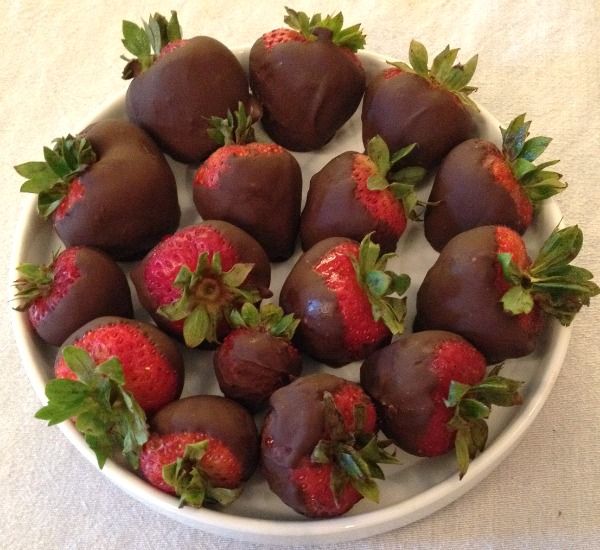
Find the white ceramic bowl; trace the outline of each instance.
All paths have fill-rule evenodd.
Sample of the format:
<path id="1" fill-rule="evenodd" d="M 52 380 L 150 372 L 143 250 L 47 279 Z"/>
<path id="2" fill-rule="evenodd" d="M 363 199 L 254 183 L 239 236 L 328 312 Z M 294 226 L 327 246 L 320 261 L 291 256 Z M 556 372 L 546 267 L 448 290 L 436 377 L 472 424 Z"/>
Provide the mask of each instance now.
<path id="1" fill-rule="evenodd" d="M 488 475 L 515 446 L 539 412 L 556 380 L 566 353 L 571 331 L 553 322 L 543 336 L 535 353 L 527 357 L 506 362 L 503 373 L 524 381 L 524 405 L 509 409 L 494 408 L 490 422 L 490 438 L 486 451 L 473 461 L 466 476 L 459 482 L 454 458 L 451 454 L 434 459 L 419 459 L 399 451 L 401 466 L 385 466 L 386 481 L 380 483 L 381 500 L 378 505 L 363 500 L 344 516 L 326 520 L 309 520 L 295 513 L 270 492 L 265 482 L 257 472 L 248 483 L 241 497 L 225 511 L 176 507 L 178 500 L 157 490 L 117 463 L 109 460 L 103 470 L 105 476 L 133 497 L 161 513 L 184 523 L 212 533 L 252 542 L 269 542 L 289 545 L 327 543 L 358 539 L 403 526 L 430 514 L 458 498 Z M 51 376 L 56 349 L 45 345 L 34 335 L 25 314 L 14 312 L 12 316 L 14 331 L 25 370 L 40 400 L 45 403 L 44 385 Z M 35 197 L 29 196 L 29 207 L 18 228 L 13 261 L 14 266 L 24 262 L 46 263 L 60 244 L 52 230 L 51 224 L 40 219 L 35 211 Z M 413 322 L 416 292 L 425 274 L 438 255 L 426 241 L 420 224 L 411 222 L 398 247 L 398 256 L 390 266 L 411 275 L 413 282 L 409 294 L 408 328 Z M 347 150 L 362 150 L 360 109 L 327 146 L 316 152 L 294 154 L 302 167 L 305 197 L 311 176 L 333 157 Z M 185 350 L 186 378 L 184 395 L 220 392 L 213 374 L 211 352 Z M 560 220 L 560 211 L 551 199 L 541 209 L 525 237 L 531 254 L 535 255 L 542 242 Z M 178 183 L 183 227 L 199 220 L 191 198 L 191 181 L 194 169 L 171 161 Z M 324 370 L 352 380 L 358 380 L 359 362 L 334 370 L 306 358 L 304 374 Z M 500 143 L 499 122 L 482 108 L 477 120 L 480 136 Z M 59 428 L 82 455 L 95 464 L 95 457 L 73 425 L 67 422 Z M 109 103 L 81 127 L 95 120 L 111 117 L 124 118 L 124 99 L 122 95 Z M 273 281 L 274 301 L 289 269 L 300 255 L 298 251 L 288 262 L 273 265 Z M 386 58 L 372 53 L 360 53 L 361 60 L 370 76 L 385 66 Z M 247 68 L 249 48 L 235 51 L 243 65 Z M 431 179 L 418 189 L 420 197 L 425 200 L 429 194 Z M 136 314 L 141 320 L 149 318 L 136 302 Z M 261 130 L 257 129 L 258 140 L 269 140 Z"/>

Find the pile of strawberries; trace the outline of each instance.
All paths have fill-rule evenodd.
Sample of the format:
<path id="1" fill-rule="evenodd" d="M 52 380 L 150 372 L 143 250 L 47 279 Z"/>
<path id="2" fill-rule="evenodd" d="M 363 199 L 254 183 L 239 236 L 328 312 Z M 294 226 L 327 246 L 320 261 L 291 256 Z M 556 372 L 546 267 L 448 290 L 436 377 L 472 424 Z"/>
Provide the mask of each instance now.
<path id="1" fill-rule="evenodd" d="M 529 123 L 522 114 L 501 129 L 501 145 L 477 138 L 471 83 L 478 57 L 456 64 L 458 50 L 447 47 L 430 62 L 424 45 L 411 41 L 408 63 L 395 62 L 368 81 L 357 52 L 366 42 L 359 24 L 344 28 L 342 14 L 311 17 L 287 8 L 287 27 L 261 35 L 250 51 L 249 79 L 232 51 L 216 40 L 202 36 L 183 40 L 177 14 L 152 16 L 141 26 L 123 21 L 123 43 L 130 54 L 122 78 L 132 79 L 126 98 L 127 120 L 103 120 L 44 148 L 44 160 L 14 167 L 26 180 L 20 190 L 38 194 L 38 213 L 50 221 L 65 247 L 47 266 L 20 264 L 15 296 L 41 341 L 58 348 L 53 379 L 47 385 L 48 404 L 35 415 L 53 424 L 71 420 L 96 454 L 100 468 L 114 454 L 123 454 L 132 469 L 157 488 L 177 496 L 181 505 L 222 507 L 235 500 L 258 465 L 271 490 L 300 514 L 321 518 L 343 514 L 364 497 L 377 503 L 383 464 L 399 463 L 394 446 L 416 456 L 433 457 L 455 450 L 460 478 L 485 446 L 491 407 L 519 405 L 521 383 L 499 375 L 502 361 L 531 353 L 550 315 L 565 325 L 600 291 L 587 270 L 571 265 L 583 243 L 578 226 L 555 229 L 532 262 L 521 237 L 536 216 L 537 204 L 567 187 L 560 174 L 548 169 L 558 161 L 535 163 L 551 139 L 529 136 Z M 387 268 L 408 223 L 423 221 L 426 240 L 441 254 L 418 289 L 414 327 L 404 335 L 410 277 Z M 362 102 L 363 152 L 345 151 L 313 173 L 302 210 L 302 170 L 291 151 L 314 151 L 330 141 Z M 186 373 L 198 367 L 183 362 L 182 347 L 213 350 L 214 374 L 224 396 L 196 395 L 181 399 Z M 164 155 L 194 165 L 193 200 L 202 221 L 182 228 L 176 181 Z M 302 377 L 303 354 L 333 368 L 362 360 L 357 384 L 325 371 Z M 277 305 L 271 301 L 271 263 L 290 259 L 299 239 L 304 252 L 286 276 Z M 429 200 L 420 201 L 415 190 L 433 168 L 437 168 Z M 273 142 L 256 143 L 252 125 L 259 121 Z M 133 319 L 145 310 L 155 324 Z M 267 411 L 259 431 L 253 414 Z"/>

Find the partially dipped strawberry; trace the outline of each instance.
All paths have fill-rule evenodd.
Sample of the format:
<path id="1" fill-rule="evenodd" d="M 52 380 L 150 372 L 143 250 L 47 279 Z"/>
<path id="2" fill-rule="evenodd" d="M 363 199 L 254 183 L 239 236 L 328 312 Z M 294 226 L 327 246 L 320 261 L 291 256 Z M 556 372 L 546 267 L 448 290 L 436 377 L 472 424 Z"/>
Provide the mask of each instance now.
<path id="1" fill-rule="evenodd" d="M 71 333 L 86 323 L 98 317 L 109 315 L 124 317 L 133 317 L 133 309 L 131 295 L 125 274 L 121 269 L 108 255 L 97 250 L 86 247 L 70 247 L 55 255 L 50 265 L 23 264 L 17 267 L 20 277 L 14 282 L 17 292 L 15 296 L 20 302 L 16 309 L 27 312 L 32 327 L 43 340 L 52 345 L 57 346 L 61 345 Z"/>
<path id="2" fill-rule="evenodd" d="M 299 322 L 292 314 L 285 315 L 282 309 L 271 303 L 262 302 L 259 309 L 247 302 L 238 310 L 234 310 L 230 313 L 229 320 L 232 330 L 215 353 L 213 357 L 214 370 L 220 388 L 224 395 L 239 402 L 252 411 L 256 411 L 264 408 L 271 394 L 279 388 L 290 383 L 300 376 L 302 368 L 302 359 L 296 348 L 292 345 L 291 340 Z"/>
<path id="3" fill-rule="evenodd" d="M 215 343 L 228 332 L 227 316 L 232 309 L 246 302 L 258 302 L 268 291 L 270 280 L 270 265 L 266 253 L 254 239 L 242 230 L 224 221 L 205 221 L 199 224 L 186 227 L 161 241 L 135 268 L 131 274 L 141 304 L 151 315 L 159 327 L 184 340 L 189 347 L 195 347 L 204 342 Z"/>
<path id="4" fill-rule="evenodd" d="M 368 234 L 361 243 L 345 238 L 329 238 L 318 243 L 300 257 L 285 281 L 280 294 L 280 304 L 286 313 L 292 313 L 300 320 L 295 339 L 300 349 L 318 360 L 335 367 L 364 358 L 376 349 L 388 343 L 393 334 L 402 333 L 406 307 L 406 298 L 400 298 L 410 284 L 410 278 L 406 274 L 398 275 L 385 267 L 392 254 L 385 254 L 380 257 L 380 247 L 371 241 Z"/>
<path id="5" fill-rule="evenodd" d="M 69 372 L 69 376 L 59 377 L 47 383 L 45 391 L 49 403 L 37 412 L 35 417 L 47 421 L 49 426 L 71 419 L 96 456 L 99 467 L 102 469 L 107 459 L 115 453 L 121 453 L 135 470 L 139 464 L 139 455 L 142 445 L 149 439 L 145 412 L 140 406 L 132 392 L 127 388 L 123 365 L 118 357 L 110 354 L 104 359 L 96 361 L 85 350 L 78 346 L 64 346 L 59 355 L 59 360 Z"/>
<path id="6" fill-rule="evenodd" d="M 173 402 L 160 410 L 152 418 L 150 424 L 150 436 L 143 448 L 140 457 L 140 469 L 144 478 L 160 490 L 180 497 L 180 507 L 186 504 L 197 507 L 207 504 L 227 505 L 234 501 L 242 491 L 243 484 L 252 474 L 256 467 L 258 459 L 258 433 L 252 417 L 241 405 L 223 397 L 208 395 L 198 395 Z"/>
<path id="7" fill-rule="evenodd" d="M 564 190 L 567 186 L 558 173 L 546 169 L 559 161 L 548 161 L 537 165 L 533 163 L 544 151 L 552 139 L 542 136 L 529 138 L 529 122 L 523 114 L 512 120 L 506 129 L 500 128 L 502 135 L 502 151 L 491 142 L 479 139 L 470 139 L 456 146 L 444 159 L 437 172 L 429 199 L 436 205 L 426 209 L 424 226 L 426 238 L 438 252 L 456 234 L 481 225 L 505 225 L 522 234 L 531 224 L 535 208 L 542 201 Z"/>
<path id="8" fill-rule="evenodd" d="M 255 142 L 251 119 L 247 116 L 244 106 L 241 101 L 234 116 L 229 110 L 226 120 L 216 117 L 211 118 L 209 134 L 222 146 L 199 167 L 194 178 L 193 197 L 197 210 L 204 219 L 217 219 L 227 221 L 249 233 L 261 244 L 272 261 L 286 260 L 294 251 L 300 216 L 302 189 L 302 176 L 300 166 L 294 157 L 282 147 L 276 144 Z"/>
<path id="9" fill-rule="evenodd" d="M 108 316 L 98 318 L 86 324 L 73 333 L 65 342 L 58 354 L 54 366 L 55 376 L 60 379 L 74 379 L 81 376 L 63 356 L 63 349 L 68 346 L 82 349 L 88 353 L 92 361 L 97 365 L 114 357 L 120 362 L 124 379 L 124 389 L 129 392 L 143 410 L 149 415 L 179 397 L 183 388 L 184 374 L 182 355 L 176 343 L 153 325 L 119 317 Z"/>
<path id="10" fill-rule="evenodd" d="M 445 330 L 460 334 L 486 356 L 488 362 L 493 363 L 512 357 L 519 357 L 532 352 L 547 317 L 554 316 L 564 325 L 569 325 L 578 311 L 600 292 L 589 271 L 569 264 L 581 250 L 583 239 L 581 230 L 576 226 L 554 230 L 542 247 L 535 262 L 530 261 L 523 239 L 513 230 L 502 226 L 484 226 L 467 231 L 456 236 L 445 246 L 436 262 L 426 275 L 417 295 L 417 307 L 416 328 Z"/>
<path id="11" fill-rule="evenodd" d="M 477 108 L 468 95 L 477 89 L 468 85 L 474 73 L 478 59 L 475 55 L 465 64 L 454 64 L 459 50 L 447 47 L 436 56 L 429 69 L 427 51 L 421 43 L 412 39 L 409 51 L 410 65 L 402 62 L 390 63 L 391 67 L 382 71 L 368 85 L 363 102 L 362 117 L 363 128 L 362 133 L 365 146 L 372 137 L 379 134 L 393 152 L 414 143 L 418 145 L 408 159 L 410 163 L 429 168 L 437 164 L 453 147 L 472 136 L 474 129 L 472 114 Z"/>
<path id="12" fill-rule="evenodd" d="M 389 443 L 376 440 L 377 420 L 374 405 L 359 385 L 329 374 L 322 373 L 304 377 L 276 391 L 272 396 L 261 434 L 261 469 L 271 489 L 289 506 L 301 514 L 318 518 L 333 517 L 345 513 L 364 497 L 378 503 L 379 493 L 375 479 L 385 478 L 378 463 L 397 463 L 395 457 L 384 449 Z"/>
<path id="13" fill-rule="evenodd" d="M 466 472 L 471 459 L 484 450 L 488 435 L 487 420 L 492 405 L 509 406 L 520 404 L 522 399 L 518 391 L 521 383 L 498 375 L 500 368 L 494 368 L 486 378 L 486 360 L 480 352 L 460 336 L 444 331 L 427 331 L 404 336 L 370 356 L 361 366 L 361 385 L 374 401 L 383 433 L 405 451 L 418 456 L 433 457 L 455 450 L 461 479 Z"/>
<path id="14" fill-rule="evenodd" d="M 135 57 L 127 62 L 122 78 L 132 79 L 126 95 L 126 111 L 130 120 L 144 129 L 153 137 L 164 151 L 177 160 L 188 163 L 198 163 L 218 147 L 206 133 L 209 116 L 223 117 L 241 101 L 258 117 L 256 105 L 250 99 L 247 80 L 243 68 L 233 53 L 219 41 L 205 35 L 183 40 L 176 12 L 171 12 L 171 17 L 168 21 L 163 15 L 155 14 L 141 27 L 129 21 L 123 21 L 123 45 Z"/>
<path id="15" fill-rule="evenodd" d="M 332 139 L 339 128 L 352 116 L 359 104 L 365 89 L 365 72 L 355 52 L 364 47 L 365 37 L 358 24 L 344 29 L 342 13 L 323 18 L 319 13 L 309 18 L 305 13 L 286 8 L 287 14 L 283 21 L 291 28 L 276 29 L 265 34 L 257 40 L 250 51 L 249 74 L 251 88 L 263 106 L 264 112 L 262 123 L 266 131 L 275 142 L 295 151 L 308 151 L 320 148 Z"/>
<path id="16" fill-rule="evenodd" d="M 132 124 L 122 120 L 106 119 L 92 124 L 75 137 L 71 135 L 56 140 L 52 148 L 44 147 L 44 161 L 21 164 L 15 167 L 16 171 L 28 180 L 21 186 L 21 191 L 38 194 L 38 213 L 45 218 L 51 218 L 59 238 L 68 246 L 82 245 L 99 248 L 118 260 L 139 258 L 166 234 L 172 232 L 179 224 L 180 214 L 175 180 L 169 165 L 155 144 L 146 133 Z"/>
<path id="17" fill-rule="evenodd" d="M 345 237 L 360 241 L 366 235 L 372 232 L 372 240 L 380 245 L 384 252 L 393 252 L 407 225 L 407 217 L 417 218 L 415 208 L 418 202 L 413 186 L 423 178 L 425 171 L 422 167 L 393 168 L 412 152 L 416 144 L 410 145 L 392 154 L 381 137 L 377 136 L 369 141 L 366 154 L 354 152 L 345 152 L 333 159 L 311 178 L 305 207 L 302 213 L 300 230 L 303 250 L 307 250 L 323 239 L 331 237 Z"/>

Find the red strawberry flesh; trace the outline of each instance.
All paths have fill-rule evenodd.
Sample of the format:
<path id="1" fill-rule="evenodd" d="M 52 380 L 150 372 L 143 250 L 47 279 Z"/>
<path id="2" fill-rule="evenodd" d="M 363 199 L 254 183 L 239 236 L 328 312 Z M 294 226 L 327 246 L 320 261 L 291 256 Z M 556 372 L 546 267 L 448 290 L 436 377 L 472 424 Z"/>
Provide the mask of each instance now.
<path id="1" fill-rule="evenodd" d="M 85 189 L 79 178 L 74 178 L 69 184 L 68 192 L 54 213 L 54 221 L 58 221 L 64 218 L 77 202 L 84 198 L 85 193 Z"/>
<path id="2" fill-rule="evenodd" d="M 277 45 L 288 42 L 307 42 L 307 39 L 300 33 L 292 29 L 280 28 L 269 32 L 262 35 L 262 40 L 267 51 Z"/>

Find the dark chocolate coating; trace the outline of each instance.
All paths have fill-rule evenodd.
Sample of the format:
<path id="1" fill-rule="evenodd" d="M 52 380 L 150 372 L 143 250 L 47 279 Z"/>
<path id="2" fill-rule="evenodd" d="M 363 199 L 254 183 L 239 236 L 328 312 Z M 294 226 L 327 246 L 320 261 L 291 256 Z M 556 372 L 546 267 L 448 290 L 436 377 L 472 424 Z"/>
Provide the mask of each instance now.
<path id="1" fill-rule="evenodd" d="M 65 340 L 57 355 L 57 360 L 62 356 L 62 352 L 65 347 L 72 344 L 88 332 L 102 326 L 116 324 L 128 324 L 138 328 L 155 346 L 157 351 L 165 358 L 175 375 L 178 382 L 178 385 L 172 399 L 176 399 L 180 396 L 183 389 L 185 373 L 183 359 L 181 352 L 177 344 L 170 337 L 153 325 L 140 321 L 114 316 L 104 316 L 93 320 L 79 328 Z"/>
<path id="2" fill-rule="evenodd" d="M 98 317 L 110 315 L 129 318 L 133 317 L 133 309 L 130 291 L 125 274 L 117 264 L 106 254 L 98 250 L 80 246 L 76 253 L 75 262 L 80 274 L 54 308 L 43 317 L 35 328 L 40 337 L 48 343 L 55 346 L 60 346 L 70 334 L 83 325 Z"/>
<path id="3" fill-rule="evenodd" d="M 528 334 L 520 327 L 517 317 L 504 312 L 495 283 L 496 275 L 497 249 L 495 237 L 495 226 L 484 226 L 469 230 L 456 236 L 445 246 L 436 262 L 426 275 L 417 295 L 417 318 L 414 325 L 420 330 L 436 329 L 449 331 L 461 335 L 483 353 L 489 363 L 496 363 L 509 358 L 527 355 L 535 349 L 536 337 Z"/>
<path id="4" fill-rule="evenodd" d="M 336 295 L 325 286 L 323 278 L 312 269 L 327 252 L 339 244 L 350 241 L 350 239 L 334 237 L 319 242 L 299 258 L 286 279 L 280 293 L 279 303 L 286 313 L 292 313 L 301 320 L 294 337 L 294 341 L 301 350 L 332 367 L 339 367 L 350 362 L 363 358 L 389 340 L 365 346 L 359 356 L 349 350 L 345 341 L 344 328 Z"/>
<path id="5" fill-rule="evenodd" d="M 263 331 L 246 329 L 238 329 L 230 334 L 223 344 L 218 348 L 213 357 L 215 373 L 220 388 L 224 395 L 239 402 L 254 412 L 265 407 L 269 398 L 274 391 L 290 383 L 300 376 L 302 368 L 301 356 L 293 346 L 286 340 Z"/>
<path id="6" fill-rule="evenodd" d="M 427 206 L 424 222 L 425 236 L 435 250 L 441 250 L 452 237 L 466 230 L 485 225 L 504 225 L 512 228 L 522 234 L 526 228 L 517 211 L 516 204 L 506 189 L 496 182 L 485 160 L 495 156 L 502 158 L 502 154 L 494 144 L 480 139 L 470 139 L 456 146 L 443 160 L 436 175 L 429 199 L 430 203 L 440 201 L 438 205 Z"/>
<path id="7" fill-rule="evenodd" d="M 98 159 L 79 178 L 84 190 L 84 196 L 73 204 L 61 219 L 54 219 L 54 226 L 59 237 L 68 246 L 80 245 L 96 247 L 106 252 L 115 259 L 122 260 L 139 258 L 165 235 L 175 230 L 179 223 L 180 215 L 175 178 L 163 155 L 147 134 L 133 124 L 122 120 L 109 119 L 93 123 L 80 133 L 90 141 Z"/>
<path id="8" fill-rule="evenodd" d="M 365 89 L 365 70 L 331 41 L 331 32 L 325 29 L 316 29 L 317 40 L 309 42 L 288 41 L 267 49 L 262 39 L 258 39 L 250 50 L 249 75 L 251 88 L 263 106 L 264 112 L 262 122 L 264 129 L 274 141 L 293 151 L 308 151 L 320 148 L 332 139 L 339 128 L 352 116 L 359 104 Z"/>
<path id="9" fill-rule="evenodd" d="M 417 455 L 422 455 L 418 443 L 419 438 L 424 434 L 434 410 L 434 404 L 431 396 L 438 384 L 438 378 L 430 367 L 435 356 L 434 352 L 442 343 L 450 341 L 465 341 L 460 336 L 446 331 L 425 331 L 402 336 L 389 345 L 375 352 L 363 363 L 360 373 L 360 382 L 365 391 L 375 402 L 382 431 L 400 447 L 407 452 Z"/>
<path id="10" fill-rule="evenodd" d="M 383 70 L 368 84 L 363 103 L 362 116 L 363 129 L 362 133 L 365 146 L 372 137 L 380 134 L 392 152 L 413 143 L 419 144 L 406 159 L 406 165 L 418 165 L 429 168 L 439 163 L 444 156 L 456 145 L 473 136 L 475 128 L 471 114 L 463 104 L 450 92 L 415 74 L 404 72 L 391 78 L 385 78 Z"/>
<path id="11" fill-rule="evenodd" d="M 271 489 L 277 495 L 289 506 L 301 513 L 309 514 L 296 485 L 289 478 L 292 469 L 298 466 L 301 459 L 310 455 L 319 440 L 327 436 L 324 420 L 323 392 L 333 393 L 348 382 L 338 377 L 324 373 L 302 377 L 272 394 L 270 401 L 270 409 L 264 421 L 261 437 L 261 470 Z"/>
<path id="12" fill-rule="evenodd" d="M 271 269 L 267 255 L 258 242 L 242 230 L 227 222 L 215 220 L 206 220 L 197 225 L 208 225 L 218 231 L 224 239 L 232 245 L 237 255 L 237 263 L 253 263 L 254 267 L 243 284 L 242 288 L 255 288 L 262 292 L 267 291 L 270 285 Z M 140 303 L 150 314 L 159 327 L 181 339 L 181 334 L 173 332 L 172 322 L 156 312 L 160 305 L 148 291 L 144 278 L 144 272 L 148 259 L 152 252 L 151 250 L 142 261 L 138 263 L 130 273 L 131 279 L 135 286 Z M 219 328 L 219 337 L 223 337 L 228 333 L 224 323 Z"/>
<path id="13" fill-rule="evenodd" d="M 224 397 L 212 395 L 197 395 L 178 400 L 168 404 L 156 413 L 150 421 L 150 430 L 161 435 L 184 432 L 200 432 L 218 440 L 228 447 L 239 461 L 242 472 L 241 477 L 243 481 L 247 480 L 253 473 L 258 462 L 259 448 L 259 439 L 257 429 L 252 417 L 246 409 L 237 403 Z"/>
<path id="14" fill-rule="evenodd" d="M 341 154 L 333 159 L 311 178 L 306 203 L 301 217 L 300 228 L 301 241 L 303 250 L 307 250 L 320 241 L 330 237 L 346 237 L 360 242 L 366 234 L 375 231 L 372 240 L 381 245 L 383 252 L 391 252 L 396 249 L 398 235 L 393 234 L 389 227 L 380 220 L 373 217 L 355 197 L 355 184 L 352 179 L 353 157 L 359 153 L 349 151 Z"/>
<path id="15" fill-rule="evenodd" d="M 198 36 L 186 41 L 184 45 L 172 51 L 156 62 L 150 68 L 133 79 L 126 93 L 126 110 L 128 118 L 152 135 L 162 149 L 176 160 L 186 163 L 199 163 L 219 146 L 207 135 L 208 119 L 212 116 L 225 117 L 228 110 L 235 111 L 240 100 L 251 110 L 247 78 L 240 63 L 232 52 L 218 40 L 204 36 Z"/>
<path id="16" fill-rule="evenodd" d="M 260 243 L 272 261 L 281 261 L 290 257 L 294 252 L 300 217 L 302 190 L 302 174 L 299 164 L 291 154 L 285 150 L 280 153 L 243 156 L 229 156 L 215 186 L 194 185 L 193 196 L 197 210 L 204 219 L 217 219 L 227 221 L 249 233 Z"/>

